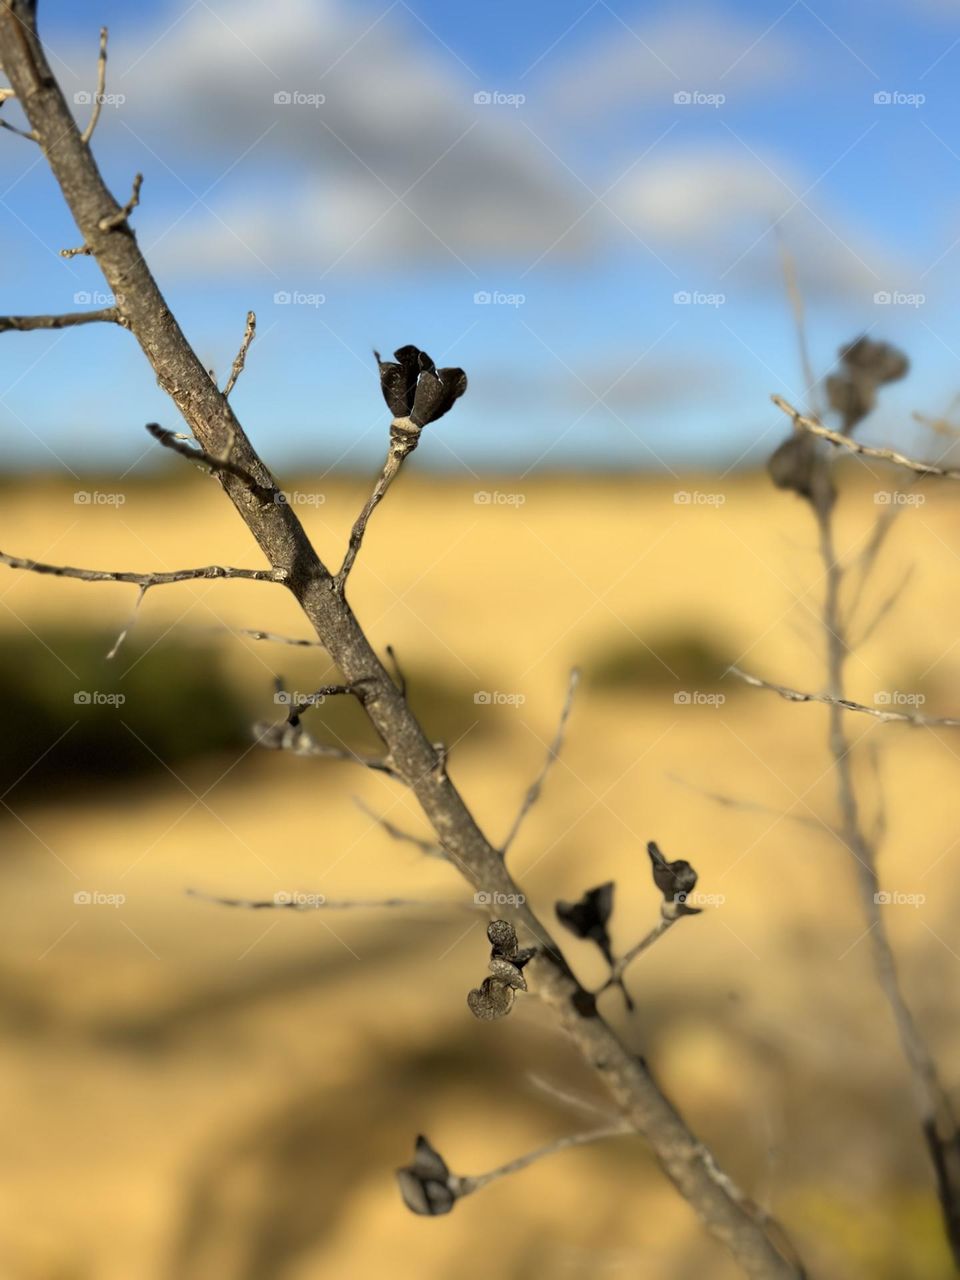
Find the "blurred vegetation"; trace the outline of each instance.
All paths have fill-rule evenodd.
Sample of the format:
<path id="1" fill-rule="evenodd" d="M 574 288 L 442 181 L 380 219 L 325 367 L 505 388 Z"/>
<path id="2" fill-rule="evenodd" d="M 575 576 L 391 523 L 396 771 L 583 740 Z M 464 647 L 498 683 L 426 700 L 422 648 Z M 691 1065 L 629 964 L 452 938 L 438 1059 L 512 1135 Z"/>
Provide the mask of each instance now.
<path id="1" fill-rule="evenodd" d="M 585 676 L 593 687 L 602 690 L 631 690 L 643 691 L 663 689 L 708 691 L 723 686 L 725 693 L 734 692 L 736 683 L 722 678 L 733 660 L 733 653 L 725 650 L 699 626 L 683 626 L 659 631 L 645 639 L 639 638 L 614 641 L 597 649 L 585 664 Z"/>

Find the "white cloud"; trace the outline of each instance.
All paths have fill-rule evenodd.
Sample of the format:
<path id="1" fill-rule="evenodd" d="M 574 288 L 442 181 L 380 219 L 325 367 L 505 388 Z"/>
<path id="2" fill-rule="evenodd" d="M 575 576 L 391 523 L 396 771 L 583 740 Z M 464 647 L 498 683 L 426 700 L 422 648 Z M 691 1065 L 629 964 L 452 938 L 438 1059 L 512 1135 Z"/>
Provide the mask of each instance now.
<path id="1" fill-rule="evenodd" d="M 610 32 L 563 61 L 544 87 L 552 107 L 567 116 L 585 117 L 588 122 L 600 115 L 651 102 L 670 106 L 677 91 L 723 92 L 729 96 L 782 83 L 788 70 L 796 74 L 803 61 L 800 51 L 784 40 L 765 15 L 749 25 L 729 10 L 694 9 L 683 12 L 672 10 L 651 18 L 628 16 L 623 24 L 611 15 Z"/>
<path id="2" fill-rule="evenodd" d="M 221 226 L 182 228 L 161 243 L 164 255 L 228 267 L 244 261 L 241 243 L 248 245 L 247 268 L 259 257 L 275 269 L 296 259 L 322 269 L 342 253 L 360 267 L 394 256 L 451 263 L 459 257 L 470 265 L 508 252 L 531 261 L 561 235 L 564 255 L 581 254 L 592 242 L 584 225 L 565 235 L 588 201 L 559 166 L 518 126 L 514 107 L 474 104 L 473 94 L 481 87 L 423 34 L 402 23 L 402 10 L 378 19 L 329 0 L 273 0 L 266 12 L 259 0 L 245 0 L 226 9 L 222 18 L 204 4 L 193 7 L 165 34 L 141 32 L 138 49 L 122 49 L 111 58 L 112 89 L 128 94 L 123 119 L 148 141 L 162 125 L 165 155 L 172 135 L 181 140 L 180 165 L 199 154 L 222 171 L 237 162 L 208 200 L 236 235 L 225 235 Z M 229 192 L 256 167 L 255 212 Z M 283 175 L 263 181 L 263 170 L 272 167 Z M 323 105 L 311 106 L 303 98 L 323 94 Z M 277 105 L 274 96 L 291 93 L 295 101 Z"/>

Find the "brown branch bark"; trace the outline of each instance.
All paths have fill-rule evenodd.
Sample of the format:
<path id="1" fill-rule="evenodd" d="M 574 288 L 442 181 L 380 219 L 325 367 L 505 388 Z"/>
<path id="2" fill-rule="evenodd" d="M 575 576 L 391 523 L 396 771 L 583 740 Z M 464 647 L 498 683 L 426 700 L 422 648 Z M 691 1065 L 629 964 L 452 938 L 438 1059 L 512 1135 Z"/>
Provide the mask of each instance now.
<path id="1" fill-rule="evenodd" d="M 597 1012 L 595 998 L 578 983 L 555 943 L 519 893 L 496 849 L 485 838 L 443 766 L 443 762 L 365 636 L 343 594 L 350 554 L 336 582 L 310 543 L 291 505 L 266 501 L 238 477 L 220 470 L 216 477 L 267 558 L 293 594 L 347 683 L 366 686 L 363 704 L 373 726 L 386 745 L 394 771 L 412 789 L 444 848 L 475 889 L 508 896 L 507 905 L 497 907 L 539 951 L 530 965 L 535 987 L 584 1057 L 601 1078 L 631 1125 L 649 1141 L 662 1167 L 713 1236 L 731 1252 L 745 1274 L 758 1280 L 797 1280 L 804 1272 L 777 1249 L 763 1222 L 665 1097 L 642 1059 L 626 1047 Z M 119 306 L 120 314 L 203 450 L 212 455 L 229 457 L 265 491 L 275 483 L 225 399 L 188 343 L 155 282 L 118 203 L 106 187 L 88 146 L 83 141 L 34 31 L 35 5 L 28 0 L 0 0 L 0 62 L 20 101 L 74 217 L 84 244 L 90 247 Z"/>

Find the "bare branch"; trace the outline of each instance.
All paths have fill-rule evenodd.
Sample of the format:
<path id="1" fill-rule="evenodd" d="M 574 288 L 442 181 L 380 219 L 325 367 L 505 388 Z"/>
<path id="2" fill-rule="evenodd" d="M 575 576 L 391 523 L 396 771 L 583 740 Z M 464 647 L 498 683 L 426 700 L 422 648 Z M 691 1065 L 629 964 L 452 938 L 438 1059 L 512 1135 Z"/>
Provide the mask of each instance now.
<path id="1" fill-rule="evenodd" d="M 574 696 L 580 679 L 579 669 L 575 668 L 571 671 L 566 695 L 555 734 L 548 748 L 544 763 L 539 774 L 527 790 L 515 819 L 501 847 L 501 854 L 505 857 L 517 835 L 526 816 L 539 799 L 544 784 L 552 766 L 558 757 L 563 745 L 566 724 L 572 709 Z"/>
<path id="2" fill-rule="evenodd" d="M 458 1196 L 470 1195 L 500 1178 L 520 1171 L 541 1159 L 567 1149 L 630 1133 L 629 1127 L 620 1122 L 587 1132 L 562 1137 L 483 1174 L 455 1178 Z"/>
<path id="3" fill-rule="evenodd" d="M 826 427 L 817 420 L 803 415 L 779 395 L 773 395 L 771 399 L 775 405 L 792 418 L 796 427 L 827 441 L 854 454 L 899 465 L 919 475 L 928 475 L 956 480 L 960 479 L 960 468 L 943 468 L 937 464 L 914 460 L 892 449 L 881 448 L 865 445 L 850 436 Z"/>
<path id="4" fill-rule="evenodd" d="M 371 494 L 355 523 L 351 532 L 347 551 L 341 566 L 334 580 L 341 591 L 357 557 L 370 517 L 399 473 L 402 464 L 418 445 L 421 428 L 407 418 L 393 420 L 390 429 L 390 443 L 387 457 Z"/>
<path id="5" fill-rule="evenodd" d="M 883 600 L 857 639 L 850 642 L 851 651 L 865 644 L 873 635 L 900 600 L 915 571 L 915 565 L 911 564 L 905 571 L 899 581 Z"/>
<path id="6" fill-rule="evenodd" d="M 401 828 L 373 810 L 360 797 L 354 797 L 354 801 L 358 808 L 380 826 L 393 840 L 410 844 L 420 850 L 425 856 L 444 859 L 448 856 L 441 845 L 434 841 L 420 837 Z"/>
<path id="7" fill-rule="evenodd" d="M 623 985 L 623 978 L 626 970 L 632 962 L 636 958 L 650 947 L 674 925 L 681 916 L 664 914 L 656 925 L 632 948 L 613 964 L 610 976 L 596 994 L 602 993 L 612 986 L 619 986 L 623 988 L 625 996 L 629 995 Z"/>
<path id="8" fill-rule="evenodd" d="M 609 1123 L 613 1123 L 615 1118 L 610 1112 L 589 1098 L 564 1089 L 548 1079 L 533 1072 L 528 1072 L 527 1079 L 536 1089 L 552 1099 L 567 1107 L 588 1113 L 602 1118 Z"/>
<path id="9" fill-rule="evenodd" d="M 131 195 L 126 204 L 116 212 L 101 218 L 97 225 L 100 231 L 107 232 L 117 229 L 125 224 L 133 211 L 139 205 L 141 188 L 144 176 L 140 173 L 136 173 L 133 181 Z"/>
<path id="10" fill-rule="evenodd" d="M 770 691 L 789 701 L 799 703 L 818 703 L 868 715 L 885 722 L 900 722 L 919 727 L 960 727 L 960 718 L 948 717 L 930 717 L 915 713 L 882 710 L 859 703 L 853 700 L 824 693 L 805 692 L 764 680 L 731 666 L 728 670 L 749 685 Z"/>
<path id="11" fill-rule="evenodd" d="M 26 140 L 37 142 L 39 138 L 35 131 L 25 131 L 11 124 L 5 120 L 0 119 L 0 128 L 8 131 Z M 16 92 L 11 88 L 5 87 L 0 89 L 0 108 L 4 105 L 6 101 L 17 98 Z"/>
<path id="12" fill-rule="evenodd" d="M 105 97 L 107 53 L 108 29 L 103 26 L 100 31 L 100 41 L 98 59 L 97 87 L 90 119 L 81 136 L 82 142 L 89 144 L 99 120 Z"/>
<path id="13" fill-rule="evenodd" d="M 413 899 L 397 897 L 382 899 L 328 899 L 323 894 L 282 891 L 272 898 L 259 900 L 212 895 L 189 887 L 185 892 L 188 896 L 216 905 L 248 910 L 276 909 L 303 912 L 318 910 L 390 909 L 396 908 L 468 910 L 472 912 L 478 909 L 475 904 L 441 899 Z"/>
<path id="14" fill-rule="evenodd" d="M 318 742 L 306 731 L 298 720 L 292 723 L 286 720 L 275 723 L 262 722 L 254 726 L 254 735 L 259 745 L 271 750 L 287 751 L 297 756 L 322 757 L 359 764 L 374 771 L 382 772 L 394 778 L 401 778 L 390 758 L 365 757 L 346 748 Z"/>
<path id="15" fill-rule="evenodd" d="M 260 630 L 242 629 L 237 633 L 258 641 L 266 641 L 295 647 L 324 648 L 322 642 L 315 639 L 305 639 L 289 637 L 275 633 Z"/>
<path id="16" fill-rule="evenodd" d="M 78 256 L 90 256 L 93 252 L 92 248 L 87 243 L 78 247 L 59 250 L 59 256 L 68 259 Z"/>
<path id="17" fill-rule="evenodd" d="M 721 807 L 747 812 L 753 812 L 792 822 L 835 837 L 837 832 L 821 819 L 801 814 L 797 814 L 758 802 L 713 791 L 692 782 L 677 774 L 669 773 L 665 775 L 672 781 Z"/>
<path id="18" fill-rule="evenodd" d="M 217 566 L 209 566 L 165 572 L 139 573 L 88 569 L 65 566 L 57 566 L 13 556 L 0 552 L 0 563 L 14 569 L 91 582 L 102 582 L 109 581 L 133 584 L 145 588 L 198 579 L 241 579 L 285 583 L 286 572 L 274 569 L 262 570 Z"/>
<path id="19" fill-rule="evenodd" d="M 256 329 L 256 316 L 252 310 L 247 313 L 246 326 L 240 348 L 232 366 L 231 372 L 223 391 L 224 397 L 229 397 L 239 377 L 245 366 L 246 355 L 255 335 Z M 231 456 L 228 449 L 226 456 Z"/>
<path id="20" fill-rule="evenodd" d="M 115 306 L 96 310 L 61 314 L 21 316 L 0 316 L 0 333 L 9 331 L 53 330 L 99 322 L 119 324 L 123 324 L 119 311 Z"/>
<path id="21" fill-rule="evenodd" d="M 219 458 L 201 448 L 192 446 L 183 435 L 164 428 L 155 423 L 148 423 L 145 428 L 160 444 L 199 466 L 205 467 L 211 472 L 222 471 L 231 474 L 244 482 L 253 492 L 262 497 L 271 497 L 277 493 L 276 486 L 265 486 L 258 484 L 246 470 L 230 460 L 229 457 Z"/>

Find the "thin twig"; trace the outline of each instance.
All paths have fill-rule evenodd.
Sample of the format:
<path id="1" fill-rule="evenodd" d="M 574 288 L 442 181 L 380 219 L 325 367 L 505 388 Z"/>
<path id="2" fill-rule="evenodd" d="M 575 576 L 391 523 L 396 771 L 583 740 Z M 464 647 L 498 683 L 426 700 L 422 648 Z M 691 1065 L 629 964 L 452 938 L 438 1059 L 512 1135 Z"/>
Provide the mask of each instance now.
<path id="1" fill-rule="evenodd" d="M 808 394 L 812 393 L 817 383 L 810 357 L 806 331 L 805 312 L 803 297 L 798 284 L 795 259 L 787 246 L 779 224 L 775 224 L 777 238 L 780 244 L 782 269 L 785 289 L 791 306 L 799 355 L 805 381 L 805 389 Z M 815 411 L 819 411 L 819 406 L 814 404 Z"/>
<path id="2" fill-rule="evenodd" d="M 446 852 L 440 844 L 434 841 L 418 836 L 399 827 L 383 816 L 378 814 L 359 797 L 354 797 L 354 802 L 361 811 L 375 822 L 395 841 L 411 844 L 426 856 L 436 858 L 446 858 Z"/>
<path id="3" fill-rule="evenodd" d="M 131 616 L 120 632 L 110 650 L 105 656 L 108 661 L 114 658 L 123 644 L 134 624 L 145 596 L 149 588 L 149 585 L 141 585 Z"/>
<path id="4" fill-rule="evenodd" d="M 896 585 L 883 600 L 857 639 L 850 642 L 851 651 L 860 647 L 867 643 L 900 600 L 915 571 L 915 565 L 911 564 L 907 568 Z"/>
<path id="5" fill-rule="evenodd" d="M 473 903 L 440 899 L 413 899 L 397 897 L 382 899 L 330 899 L 318 893 L 282 892 L 269 899 L 247 899 L 209 894 L 189 887 L 184 892 L 189 896 L 212 904 L 247 910 L 279 909 L 297 911 L 399 908 L 428 909 L 442 908 L 447 909 L 477 911 L 477 906 Z"/>
<path id="6" fill-rule="evenodd" d="M 100 231 L 106 232 L 114 230 L 124 225 L 134 210 L 139 205 L 141 188 L 143 181 L 142 173 L 137 173 L 134 178 L 130 198 L 124 206 L 115 213 L 100 219 L 98 226 Z"/>
<path id="7" fill-rule="evenodd" d="M 296 647 L 320 648 L 324 647 L 321 641 L 314 639 L 305 639 L 290 637 L 275 633 L 260 630 L 248 629 L 240 629 L 238 634 L 259 641 L 266 641 Z"/>
<path id="8" fill-rule="evenodd" d="M 611 968 L 610 976 L 600 989 L 597 995 L 615 985 L 623 986 L 623 980 L 626 969 L 636 958 L 650 947 L 680 919 L 680 914 L 670 916 L 662 916 L 658 922 L 638 943 L 615 962 Z"/>
<path id="9" fill-rule="evenodd" d="M 591 1131 L 562 1137 L 483 1174 L 455 1178 L 456 1189 L 459 1196 L 464 1196 L 472 1193 L 500 1178 L 522 1170 L 539 1160 L 563 1150 L 599 1141 L 607 1138 L 628 1135 L 631 1131 L 627 1125 L 619 1123 Z"/>
<path id="10" fill-rule="evenodd" d="M 246 355 L 255 335 L 256 329 L 256 316 L 252 310 L 247 313 L 246 327 L 240 347 L 232 366 L 231 372 L 223 391 L 224 397 L 228 397 L 232 391 L 239 377 L 245 366 Z M 230 449 L 225 456 L 230 457 Z"/>
<path id="11" fill-rule="evenodd" d="M 10 331 L 53 330 L 99 322 L 121 324 L 120 312 L 115 306 L 97 310 L 61 314 L 20 316 L 0 316 L 0 333 Z"/>
<path id="12" fill-rule="evenodd" d="M 147 423 L 146 430 L 164 447 L 170 449 L 188 460 L 206 468 L 211 472 L 224 471 L 243 481 L 251 490 L 262 496 L 269 496 L 276 493 L 276 488 L 260 485 L 246 470 L 227 458 L 219 458 L 209 453 L 200 447 L 191 444 L 179 434 L 154 423 Z"/>
<path id="13" fill-rule="evenodd" d="M 889 462 L 905 468 L 919 475 L 928 475 L 956 480 L 960 479 L 960 468 L 943 468 L 937 464 L 915 460 L 895 450 L 865 445 L 850 436 L 826 427 L 816 419 L 803 415 L 779 395 L 773 395 L 771 399 L 775 405 L 792 418 L 796 427 L 825 440 L 852 453 L 877 460 Z"/>
<path id="14" fill-rule="evenodd" d="M 575 668 L 571 671 L 567 691 L 554 737 L 549 745 L 541 771 L 527 790 L 515 819 L 501 846 L 501 855 L 506 856 L 517 835 L 526 816 L 538 800 L 547 777 L 563 746 L 566 724 L 572 709 L 574 697 L 580 678 L 580 670 Z"/>
<path id="15" fill-rule="evenodd" d="M 262 722 L 254 726 L 253 732 L 258 745 L 271 750 L 286 751 L 298 756 L 327 758 L 359 764 L 370 769 L 396 778 L 400 777 L 389 758 L 367 757 L 346 748 L 318 742 L 303 728 L 302 723 L 286 721 L 272 723 Z"/>
<path id="16" fill-rule="evenodd" d="M 565 1089 L 537 1073 L 529 1072 L 527 1078 L 534 1087 L 545 1095 L 567 1107 L 600 1117 L 609 1123 L 613 1123 L 615 1118 L 606 1108 L 586 1097 Z"/>
<path id="17" fill-rule="evenodd" d="M 371 494 L 352 528 L 346 553 L 343 562 L 334 579 L 337 588 L 341 591 L 357 557 L 370 517 L 383 498 L 398 474 L 404 462 L 417 446 L 421 429 L 408 419 L 396 419 L 390 425 L 390 444 L 385 462 Z"/>
<path id="18" fill-rule="evenodd" d="M 165 572 L 141 573 L 99 570 L 53 565 L 13 556 L 0 552 L 0 564 L 4 564 L 11 568 L 90 582 L 102 582 L 109 581 L 134 584 L 146 588 L 197 579 L 241 579 L 282 583 L 287 575 L 275 569 L 261 570 L 219 566 L 209 566 Z"/>
<path id="19" fill-rule="evenodd" d="M 386 647 L 386 653 L 392 665 L 396 684 L 402 697 L 406 697 L 407 689 L 407 682 L 406 677 L 401 667 L 393 646 L 388 644 Z"/>
<path id="20" fill-rule="evenodd" d="M 960 727 L 960 717 L 931 717 L 916 713 L 883 710 L 865 705 L 847 698 L 830 694 L 801 691 L 761 679 L 732 665 L 728 670 L 749 685 L 771 691 L 789 701 L 799 703 L 819 703 L 844 710 L 865 714 L 885 722 L 900 722 L 919 727 Z"/>
<path id="21" fill-rule="evenodd" d="M 713 791 L 692 782 L 677 774 L 667 773 L 669 779 L 719 806 L 735 810 L 758 813 L 799 824 L 819 832 L 834 836 L 837 834 L 829 825 L 819 818 L 782 810 L 774 806 Z"/>
<path id="22" fill-rule="evenodd" d="M 78 256 L 90 256 L 93 252 L 91 246 L 85 244 L 74 248 L 67 248 L 59 250 L 59 256 L 68 259 Z"/>
<path id="23" fill-rule="evenodd" d="M 105 26 L 100 29 L 100 41 L 98 59 L 97 87 L 90 119 L 81 136 L 82 142 L 89 144 L 98 123 L 105 97 L 108 30 Z"/>

